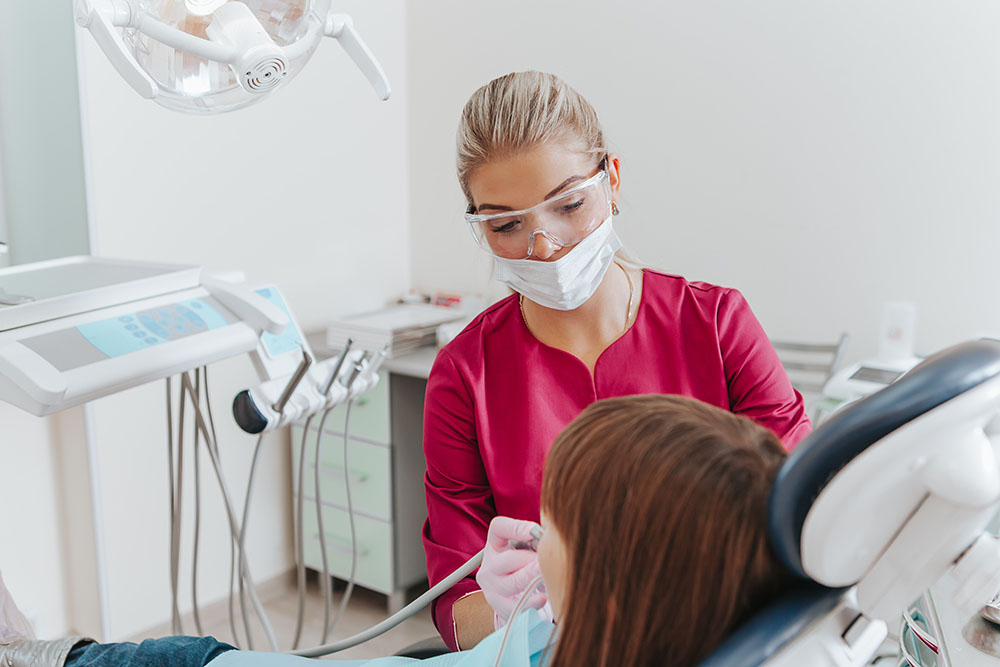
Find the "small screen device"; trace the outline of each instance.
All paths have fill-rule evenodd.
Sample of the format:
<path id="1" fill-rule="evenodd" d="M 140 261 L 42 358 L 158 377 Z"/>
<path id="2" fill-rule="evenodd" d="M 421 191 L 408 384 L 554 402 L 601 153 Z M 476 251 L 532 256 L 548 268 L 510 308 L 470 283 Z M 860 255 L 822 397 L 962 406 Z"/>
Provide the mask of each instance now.
<path id="1" fill-rule="evenodd" d="M 868 366 L 861 366 L 848 378 L 850 379 L 887 385 L 892 383 L 903 374 L 901 371 L 896 371 L 888 369 L 876 368 Z"/>

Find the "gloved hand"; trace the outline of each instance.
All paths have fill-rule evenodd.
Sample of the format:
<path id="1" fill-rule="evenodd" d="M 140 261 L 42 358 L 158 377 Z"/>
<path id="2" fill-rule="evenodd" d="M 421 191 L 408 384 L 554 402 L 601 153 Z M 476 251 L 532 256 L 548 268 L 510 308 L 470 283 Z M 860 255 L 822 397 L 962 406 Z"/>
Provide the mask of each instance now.
<path id="1" fill-rule="evenodd" d="M 518 601 L 530 583 L 540 575 L 537 553 L 529 549 L 515 549 L 510 546 L 510 541 L 528 542 L 532 540 L 531 529 L 536 525 L 532 522 L 497 516 L 491 522 L 487 537 L 483 562 L 476 576 L 476 580 L 483 592 L 486 600 L 495 612 L 494 621 L 495 628 L 501 627 L 507 623 Z M 538 589 L 525 602 L 521 609 L 532 608 L 539 609 L 543 617 L 551 621 L 551 612 L 543 586 L 539 585 Z"/>

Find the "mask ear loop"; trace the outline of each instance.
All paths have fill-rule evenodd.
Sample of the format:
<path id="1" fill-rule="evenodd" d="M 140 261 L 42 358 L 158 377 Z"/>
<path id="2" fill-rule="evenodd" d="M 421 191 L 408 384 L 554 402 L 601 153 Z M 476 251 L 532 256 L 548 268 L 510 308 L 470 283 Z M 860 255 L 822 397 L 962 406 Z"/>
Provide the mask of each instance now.
<path id="1" fill-rule="evenodd" d="M 515 606 L 507 623 L 507 626 L 499 648 L 497 658 L 494 667 L 500 667 L 502 657 L 510 635 L 512 627 L 516 618 L 521 611 L 526 601 L 543 580 L 541 574 L 533 579 L 523 593 Z"/>

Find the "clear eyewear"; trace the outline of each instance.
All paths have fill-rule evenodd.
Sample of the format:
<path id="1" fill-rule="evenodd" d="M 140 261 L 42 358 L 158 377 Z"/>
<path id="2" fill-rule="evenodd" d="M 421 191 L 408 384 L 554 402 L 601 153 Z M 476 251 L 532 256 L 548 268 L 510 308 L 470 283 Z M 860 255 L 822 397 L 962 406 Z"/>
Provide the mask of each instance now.
<path id="1" fill-rule="evenodd" d="M 465 217 L 476 240 L 483 248 L 498 257 L 509 259 L 524 259 L 532 256 L 537 235 L 542 235 L 550 242 L 560 247 L 575 246 L 602 223 L 610 214 L 611 194 L 606 171 L 602 169 L 592 177 L 556 196 L 530 208 L 493 214 L 481 214 L 467 213 Z"/>

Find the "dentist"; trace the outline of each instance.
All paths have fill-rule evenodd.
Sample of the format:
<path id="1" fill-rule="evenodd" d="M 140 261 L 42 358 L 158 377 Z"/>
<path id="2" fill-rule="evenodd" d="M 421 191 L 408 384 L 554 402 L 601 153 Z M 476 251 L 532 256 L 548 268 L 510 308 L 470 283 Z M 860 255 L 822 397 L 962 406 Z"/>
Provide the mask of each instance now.
<path id="1" fill-rule="evenodd" d="M 740 292 L 641 267 L 625 254 L 613 225 L 621 182 L 619 157 L 609 153 L 595 111 L 586 100 L 557 77 L 534 71 L 500 76 L 475 92 L 463 111 L 458 134 L 458 177 L 468 203 L 466 220 L 480 246 L 495 258 L 496 277 L 516 292 L 485 310 L 438 355 L 428 382 L 424 421 L 428 518 L 423 533 L 430 583 L 435 584 L 486 545 L 487 553 L 475 579 L 464 579 L 433 604 L 435 624 L 449 647 L 468 649 L 506 622 L 522 590 L 539 572 L 533 551 L 510 549 L 510 540 L 529 541 L 528 528 L 538 520 L 543 463 L 554 437 L 587 406 L 602 398 L 648 393 L 685 395 L 750 418 L 774 432 L 789 450 L 812 429 L 799 394 L 793 388 L 764 332 Z M 539 593 L 528 604 L 542 609 L 547 600 Z M 646 211 L 647 224 L 667 224 Z"/>

